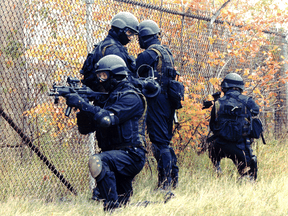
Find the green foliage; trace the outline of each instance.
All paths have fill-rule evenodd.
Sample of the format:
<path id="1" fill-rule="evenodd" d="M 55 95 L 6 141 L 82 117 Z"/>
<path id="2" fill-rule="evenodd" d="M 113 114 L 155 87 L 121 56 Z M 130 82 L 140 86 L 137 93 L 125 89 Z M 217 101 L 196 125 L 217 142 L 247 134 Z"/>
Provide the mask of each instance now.
<path id="1" fill-rule="evenodd" d="M 11 30 L 7 35 L 5 41 L 6 46 L 5 44 L 4 48 L 2 43 L 1 48 L 1 52 L 2 52 L 6 55 L 6 59 L 7 58 L 11 57 L 13 61 L 14 60 L 15 60 L 22 56 L 24 54 L 23 49 L 23 43 L 19 42 L 16 37 L 17 33 L 17 30 Z"/>

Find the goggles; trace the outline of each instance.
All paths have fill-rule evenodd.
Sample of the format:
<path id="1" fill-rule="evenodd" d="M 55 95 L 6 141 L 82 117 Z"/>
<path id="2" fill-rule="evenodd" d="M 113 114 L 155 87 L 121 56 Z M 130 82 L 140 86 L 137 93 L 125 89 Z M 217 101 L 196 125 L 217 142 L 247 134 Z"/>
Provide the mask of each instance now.
<path id="1" fill-rule="evenodd" d="M 110 75 L 109 71 L 98 71 L 100 72 L 96 72 L 96 76 L 100 83 L 103 82 L 107 81 L 109 78 L 109 73 Z"/>
<path id="2" fill-rule="evenodd" d="M 136 35 L 137 34 L 139 34 L 137 32 L 132 30 L 133 29 L 126 28 L 124 31 L 127 37 L 132 37 Z"/>

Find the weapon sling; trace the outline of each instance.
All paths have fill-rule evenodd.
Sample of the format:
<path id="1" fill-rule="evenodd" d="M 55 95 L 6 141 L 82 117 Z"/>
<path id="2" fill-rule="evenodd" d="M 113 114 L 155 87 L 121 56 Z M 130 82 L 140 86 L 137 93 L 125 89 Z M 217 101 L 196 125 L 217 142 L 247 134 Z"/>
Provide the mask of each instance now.
<path id="1" fill-rule="evenodd" d="M 75 195 L 77 195 L 77 193 L 75 189 L 73 187 L 64 177 L 56 168 L 39 149 L 39 148 L 35 146 L 30 138 L 23 133 L 23 132 L 13 121 L 4 111 L 0 106 L 0 113 L 1 115 L 8 123 L 19 135 L 25 143 L 30 149 L 34 151 L 34 152 L 44 163 L 52 172 L 67 188 L 69 190 Z"/>

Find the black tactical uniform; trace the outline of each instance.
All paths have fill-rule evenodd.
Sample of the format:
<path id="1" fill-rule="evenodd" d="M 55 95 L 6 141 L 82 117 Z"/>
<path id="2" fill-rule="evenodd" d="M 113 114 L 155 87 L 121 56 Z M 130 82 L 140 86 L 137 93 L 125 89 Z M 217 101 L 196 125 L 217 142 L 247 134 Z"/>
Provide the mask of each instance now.
<path id="1" fill-rule="evenodd" d="M 101 153 L 91 156 L 89 162 L 89 168 L 92 176 L 96 179 L 98 198 L 104 199 L 104 207 L 106 211 L 126 204 L 132 194 L 132 181 L 137 174 L 142 170 L 145 162 L 145 156 L 146 150 L 144 149 L 145 129 L 146 99 L 136 88 L 127 81 L 128 70 L 123 59 L 115 55 L 108 55 L 100 59 L 96 66 L 96 76 L 98 80 L 98 85 L 101 85 L 109 94 L 108 99 L 103 103 L 101 107 L 92 105 L 86 102 L 80 97 L 74 93 L 67 96 L 67 105 L 81 109 L 77 115 L 77 122 L 79 131 L 85 134 L 95 131 L 98 144 L 101 149 Z"/>
<path id="2" fill-rule="evenodd" d="M 160 30 L 155 22 L 150 20 L 145 20 L 139 24 L 139 43 L 141 48 L 146 50 L 139 54 L 136 60 L 136 67 L 138 68 L 144 65 L 149 65 L 153 67 L 156 79 L 161 87 L 160 93 L 156 96 L 152 98 L 147 98 L 148 105 L 147 120 L 147 128 L 150 140 L 151 140 L 153 152 L 158 164 L 158 186 L 164 189 L 168 189 L 171 185 L 175 187 L 178 181 L 178 172 L 177 159 L 173 148 L 169 145 L 173 135 L 172 136 L 173 121 L 175 110 L 167 92 L 169 80 L 174 80 L 176 76 L 176 72 L 174 68 L 174 59 L 169 49 L 161 45 L 158 37 Z"/>
<path id="3" fill-rule="evenodd" d="M 108 35 L 105 39 L 94 46 L 92 53 L 89 53 L 80 73 L 84 75 L 84 79 L 82 81 L 85 85 L 90 86 L 94 91 L 99 91 L 99 89 L 95 89 L 93 82 L 97 82 L 97 80 L 94 73 L 95 69 L 94 67 L 97 62 L 104 56 L 112 54 L 116 55 L 122 58 L 125 62 L 129 70 L 128 72 L 129 76 L 135 76 L 135 72 L 136 66 L 134 57 L 130 56 L 127 51 L 125 45 L 129 43 L 132 37 L 136 34 L 138 34 L 138 26 L 139 24 L 137 18 L 132 14 L 128 12 L 121 12 L 116 14 L 111 21 L 111 28 L 109 31 Z"/>
<path id="4" fill-rule="evenodd" d="M 250 128 L 249 120 L 253 116 L 257 116 L 259 112 L 259 108 L 253 99 L 241 94 L 244 89 L 244 83 L 242 77 L 235 73 L 231 73 L 226 76 L 221 84 L 222 90 L 224 92 L 224 96 L 216 101 L 211 111 L 210 128 L 216 138 L 213 143 L 213 146 L 210 155 L 212 161 L 215 167 L 218 171 L 221 171 L 220 166 L 220 160 L 225 157 L 230 158 L 237 167 L 239 173 L 242 177 L 247 175 L 252 179 L 256 180 L 257 176 L 257 163 L 256 156 L 252 154 L 251 143 L 251 139 L 249 138 Z"/>

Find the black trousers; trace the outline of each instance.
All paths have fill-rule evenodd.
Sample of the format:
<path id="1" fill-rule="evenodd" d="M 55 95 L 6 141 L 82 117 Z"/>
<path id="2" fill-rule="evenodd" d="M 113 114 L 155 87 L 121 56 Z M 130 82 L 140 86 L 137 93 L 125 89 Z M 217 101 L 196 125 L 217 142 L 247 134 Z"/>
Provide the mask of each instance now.
<path id="1" fill-rule="evenodd" d="M 168 145 L 162 144 L 163 145 L 151 143 L 153 144 L 152 145 L 153 154 L 157 162 L 158 178 L 158 187 L 165 189 L 169 189 L 170 185 L 171 186 L 175 189 L 178 183 L 178 175 L 179 169 L 177 165 L 177 159 L 174 151 L 172 147 Z"/>
<path id="2" fill-rule="evenodd" d="M 108 208 L 114 208 L 122 204 L 126 204 L 133 192 L 132 183 L 135 176 L 141 171 L 144 166 L 145 162 L 145 150 L 141 148 L 132 147 L 126 149 L 106 151 L 97 155 L 101 158 L 103 168 L 100 175 L 96 179 L 97 185 L 97 189 L 100 193 L 100 197 L 104 199 L 104 207 Z"/>
<path id="3" fill-rule="evenodd" d="M 236 166 L 239 173 L 242 176 L 249 174 L 254 175 L 258 175 L 254 172 L 257 172 L 257 162 L 252 158 L 255 157 L 252 153 L 252 151 L 251 146 L 245 143 L 235 144 L 234 143 L 228 144 L 222 144 L 215 142 L 214 142 L 210 150 L 210 158 L 215 167 L 221 160 L 223 158 L 230 158 Z M 250 171 L 247 172 L 245 168 L 250 167 Z"/>

